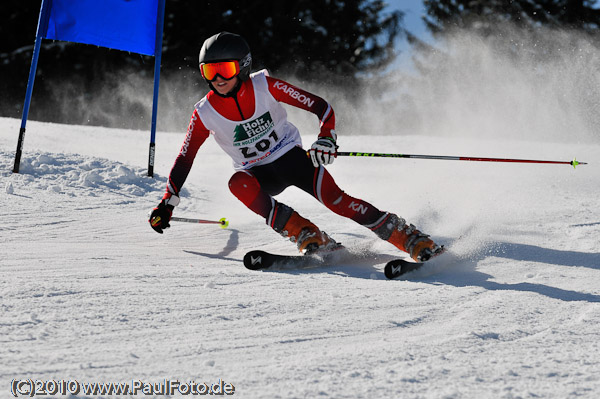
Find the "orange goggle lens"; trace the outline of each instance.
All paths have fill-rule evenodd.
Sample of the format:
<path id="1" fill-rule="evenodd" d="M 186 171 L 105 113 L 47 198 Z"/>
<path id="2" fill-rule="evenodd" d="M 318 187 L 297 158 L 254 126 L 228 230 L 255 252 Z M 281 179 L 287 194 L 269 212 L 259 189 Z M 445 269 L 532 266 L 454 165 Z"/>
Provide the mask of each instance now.
<path id="1" fill-rule="evenodd" d="M 217 75 L 220 75 L 223 79 L 227 80 L 231 79 L 240 73 L 240 69 L 238 61 L 225 61 L 227 62 L 208 63 L 200 65 L 200 70 L 203 78 L 207 79 L 209 81 L 215 80 Z"/>

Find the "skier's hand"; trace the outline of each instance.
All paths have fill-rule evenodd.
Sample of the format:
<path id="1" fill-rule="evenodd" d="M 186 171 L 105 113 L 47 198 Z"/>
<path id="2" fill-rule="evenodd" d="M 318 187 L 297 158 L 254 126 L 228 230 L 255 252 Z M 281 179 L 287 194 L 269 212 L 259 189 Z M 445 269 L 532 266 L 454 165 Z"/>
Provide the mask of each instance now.
<path id="1" fill-rule="evenodd" d="M 309 151 L 310 156 L 313 164 L 315 168 L 321 165 L 327 165 L 332 163 L 337 155 L 337 147 L 335 140 L 331 138 L 320 138 L 314 143 L 313 143 Z"/>
<path id="2" fill-rule="evenodd" d="M 151 212 L 149 216 L 149 222 L 152 228 L 157 232 L 161 234 L 163 233 L 163 229 L 169 228 L 170 226 L 169 222 L 171 218 L 174 207 L 179 203 L 179 197 L 175 195 L 166 194 L 162 201 Z"/>

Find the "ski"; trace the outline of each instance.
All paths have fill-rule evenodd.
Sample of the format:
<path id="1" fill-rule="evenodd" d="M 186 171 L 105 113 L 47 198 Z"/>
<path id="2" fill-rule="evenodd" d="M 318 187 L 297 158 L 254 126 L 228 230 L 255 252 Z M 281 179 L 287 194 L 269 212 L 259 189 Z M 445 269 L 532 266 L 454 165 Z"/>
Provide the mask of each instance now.
<path id="1" fill-rule="evenodd" d="M 395 279 L 405 274 L 418 269 L 425 265 L 425 262 L 411 262 L 404 259 L 395 259 L 387 263 L 384 268 L 384 274 L 386 278 L 391 279 Z"/>
<path id="2" fill-rule="evenodd" d="M 425 265 L 429 261 L 436 258 L 444 253 L 446 249 L 444 246 L 441 246 L 438 251 L 433 254 L 428 260 L 423 262 L 419 262 L 409 261 L 405 259 L 397 259 L 390 261 L 385 265 L 384 270 L 384 274 L 386 278 L 391 279 L 396 279 L 408 273 L 419 269 Z"/>
<path id="3" fill-rule="evenodd" d="M 357 255 L 349 252 L 345 247 L 341 246 L 333 250 L 305 255 L 288 255 L 276 254 L 261 250 L 253 250 L 246 253 L 243 259 L 243 263 L 246 268 L 250 270 L 265 270 L 269 269 L 276 270 L 313 268 L 333 265 L 351 259 L 357 259 Z M 396 279 L 405 274 L 418 269 L 422 267 L 432 259 L 436 258 L 444 252 L 443 248 L 427 261 L 423 262 L 416 262 L 404 259 L 395 259 L 387 262 L 384 268 L 384 274 L 387 279 Z"/>
<path id="4" fill-rule="evenodd" d="M 262 270 L 276 267 L 287 268 L 305 268 L 323 266 L 329 264 L 335 257 L 334 255 L 339 254 L 344 247 L 340 247 L 330 251 L 313 254 L 303 255 L 286 255 L 276 254 L 260 250 L 253 250 L 246 253 L 243 259 L 244 266 L 248 269 L 253 270 Z"/>

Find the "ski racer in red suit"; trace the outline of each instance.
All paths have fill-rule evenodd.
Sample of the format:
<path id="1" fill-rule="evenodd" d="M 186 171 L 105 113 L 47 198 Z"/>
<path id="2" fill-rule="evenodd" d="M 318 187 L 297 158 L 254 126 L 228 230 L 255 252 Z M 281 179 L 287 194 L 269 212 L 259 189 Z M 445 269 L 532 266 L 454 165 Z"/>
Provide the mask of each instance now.
<path id="1" fill-rule="evenodd" d="M 251 210 L 264 218 L 270 227 L 296 244 L 300 252 L 308 253 L 335 248 L 338 244 L 324 232 L 290 207 L 273 198 L 289 186 L 296 186 L 313 196 L 334 213 L 349 218 L 371 230 L 378 236 L 404 251 L 417 261 L 426 260 L 440 248 L 426 235 L 397 215 L 380 210 L 371 204 L 347 194 L 339 188 L 324 166 L 333 162 L 336 156 L 335 114 L 331 106 L 323 99 L 279 79 L 270 77 L 265 70 L 250 74 L 251 64 L 250 48 L 242 37 L 228 32 L 222 32 L 207 39 L 202 46 L 199 57 L 201 74 L 212 90 L 195 107 L 184 143 L 170 173 L 165 195 L 157 207 L 153 209 L 149 221 L 153 229 L 160 233 L 167 228 L 174 208 L 180 202 L 179 193 L 187 177 L 199 148 L 211 134 L 224 151 L 233 159 L 235 172 L 229 181 L 229 187 L 232 193 Z M 320 133 L 308 153 L 303 149 L 298 129 L 288 121 L 286 112 L 280 102 L 314 113 L 320 119 Z"/>

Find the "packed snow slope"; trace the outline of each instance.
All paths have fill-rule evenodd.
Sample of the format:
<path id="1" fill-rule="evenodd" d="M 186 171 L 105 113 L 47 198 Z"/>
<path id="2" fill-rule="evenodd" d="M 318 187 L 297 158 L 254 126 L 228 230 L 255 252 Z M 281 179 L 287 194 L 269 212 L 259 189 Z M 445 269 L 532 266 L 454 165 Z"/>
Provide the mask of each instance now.
<path id="1" fill-rule="evenodd" d="M 345 191 L 400 215 L 451 248 L 455 261 L 429 267 L 400 281 L 384 280 L 383 263 L 401 253 L 362 227 L 332 213 L 303 192 L 291 187 L 278 197 L 354 251 L 358 257 L 323 269 L 258 272 L 246 270 L 240 260 L 251 248 L 294 254 L 295 246 L 275 233 L 230 194 L 226 185 L 232 172 L 230 161 L 210 138 L 200 150 L 175 216 L 230 220 L 230 227 L 176 223 L 161 236 L 148 226 L 147 213 L 161 199 L 171 165 L 186 133 L 157 133 L 156 178 L 146 177 L 148 132 L 29 122 L 20 174 L 11 173 L 20 120 L 0 118 L 1 229 L 0 233 L 0 396 L 9 397 L 13 379 L 154 383 L 169 380 L 212 384 L 221 380 L 234 385 L 236 398 L 528 398 L 596 398 L 600 392 L 600 345 L 597 337 L 600 320 L 600 187 L 600 145 L 592 143 L 568 144 L 542 141 L 427 138 L 416 136 L 341 136 L 340 150 L 570 160 L 574 156 L 590 165 L 538 165 L 340 157 L 328 168 Z M 304 136 L 305 145 L 315 137 Z"/>

